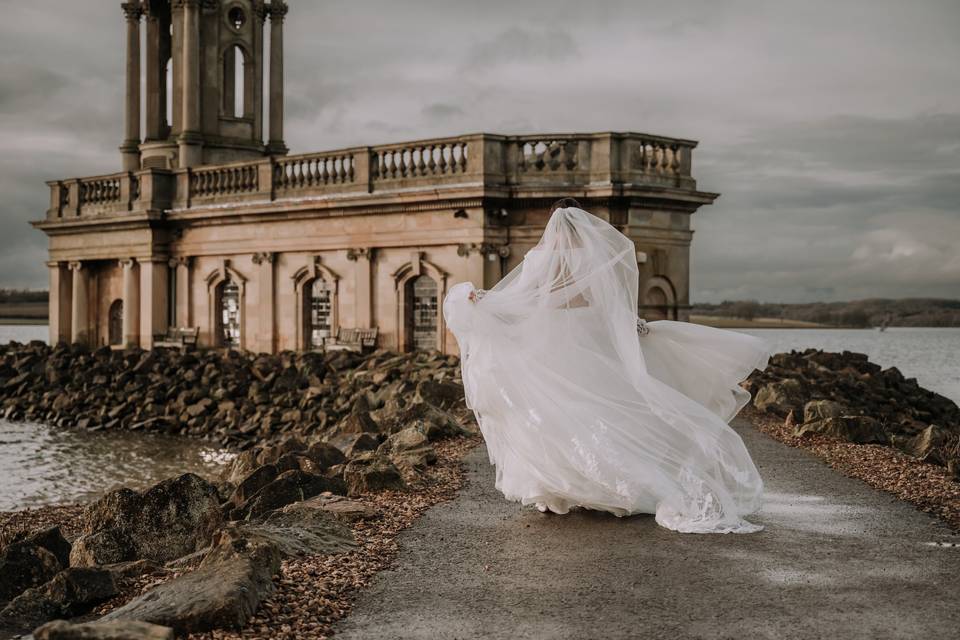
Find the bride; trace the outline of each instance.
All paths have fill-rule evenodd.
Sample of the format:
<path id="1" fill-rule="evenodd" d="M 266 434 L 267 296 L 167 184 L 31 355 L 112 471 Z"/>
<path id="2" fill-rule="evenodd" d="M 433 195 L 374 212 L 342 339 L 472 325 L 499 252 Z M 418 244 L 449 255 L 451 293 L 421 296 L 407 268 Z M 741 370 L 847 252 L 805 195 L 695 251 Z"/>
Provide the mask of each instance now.
<path id="1" fill-rule="evenodd" d="M 527 253 L 522 263 L 487 292 L 465 282 L 452 287 L 443 304 L 444 315 L 459 344 L 467 403 L 476 415 L 496 472 L 496 487 L 508 498 L 562 515 L 575 506 L 606 511 L 618 516 L 653 512 L 659 525 L 681 532 L 753 532 L 763 528 L 742 519 L 759 507 L 763 482 L 741 439 L 727 424 L 750 398 L 737 384 L 755 368 L 765 367 L 770 352 L 761 340 L 743 334 L 674 321 L 645 322 L 638 318 L 638 268 L 634 243 L 604 221 L 576 206 L 557 206 L 539 243 Z"/>

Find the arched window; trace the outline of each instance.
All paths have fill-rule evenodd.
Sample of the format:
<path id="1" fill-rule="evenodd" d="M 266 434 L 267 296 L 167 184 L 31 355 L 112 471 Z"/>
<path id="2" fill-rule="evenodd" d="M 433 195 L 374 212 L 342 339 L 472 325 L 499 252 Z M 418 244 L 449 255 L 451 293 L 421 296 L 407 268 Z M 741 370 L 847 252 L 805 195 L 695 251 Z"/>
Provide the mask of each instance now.
<path id="1" fill-rule="evenodd" d="M 231 348 L 239 348 L 241 343 L 241 323 L 240 286 L 228 277 L 218 285 L 216 298 L 217 302 L 216 318 L 218 323 L 217 331 L 219 336 L 219 346 Z"/>
<path id="2" fill-rule="evenodd" d="M 223 54 L 223 101 L 222 110 L 224 114 L 233 117 L 240 118 L 250 116 L 247 96 L 248 72 L 246 55 L 242 47 L 238 45 L 232 45 Z"/>
<path id="3" fill-rule="evenodd" d="M 405 314 L 407 326 L 407 350 L 429 351 L 437 348 L 438 289 L 436 281 L 427 275 L 422 274 L 407 281 L 405 285 L 407 289 Z"/>
<path id="4" fill-rule="evenodd" d="M 108 339 L 110 345 L 121 345 L 123 342 L 123 299 L 115 299 L 109 308 L 108 321 Z"/>
<path id="5" fill-rule="evenodd" d="M 303 304 L 305 325 L 304 332 L 308 349 L 318 349 L 323 347 L 325 340 L 331 336 L 332 328 L 332 287 L 322 278 L 318 277 L 313 280 L 312 285 L 303 287 L 304 300 Z"/>

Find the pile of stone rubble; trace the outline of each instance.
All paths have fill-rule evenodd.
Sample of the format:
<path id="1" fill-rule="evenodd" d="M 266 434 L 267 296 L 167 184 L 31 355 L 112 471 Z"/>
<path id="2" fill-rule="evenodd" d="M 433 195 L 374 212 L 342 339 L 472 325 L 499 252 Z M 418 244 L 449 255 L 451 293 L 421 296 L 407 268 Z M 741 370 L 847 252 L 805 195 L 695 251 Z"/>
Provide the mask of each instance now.
<path id="1" fill-rule="evenodd" d="M 914 378 L 906 378 L 894 367 L 883 369 L 863 354 L 850 352 L 834 353 L 810 349 L 774 355 L 765 371 L 753 373 L 746 386 L 754 397 L 754 405 L 758 410 L 784 417 L 795 428 L 795 435 L 821 434 L 857 443 L 890 445 L 908 454 L 934 464 L 946 466 L 955 477 L 960 476 L 960 408 L 950 399 L 921 387 Z"/>

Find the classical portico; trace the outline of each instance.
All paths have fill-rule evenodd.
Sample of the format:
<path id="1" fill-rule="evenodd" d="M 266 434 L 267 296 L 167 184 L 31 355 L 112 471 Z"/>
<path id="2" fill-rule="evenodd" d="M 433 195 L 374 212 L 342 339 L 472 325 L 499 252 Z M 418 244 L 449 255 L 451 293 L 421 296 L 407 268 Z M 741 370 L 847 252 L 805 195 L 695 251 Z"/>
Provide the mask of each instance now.
<path id="1" fill-rule="evenodd" d="M 635 241 L 640 272 L 641 316 L 686 319 L 689 303 L 690 215 L 718 195 L 697 190 L 691 171 L 695 141 L 633 132 L 612 132 L 515 135 L 476 134 L 290 155 L 283 135 L 283 30 L 288 8 L 282 0 L 151 0 L 122 3 L 127 45 L 126 98 L 120 174 L 49 181 L 51 203 L 44 219 L 33 224 L 49 236 L 50 341 L 148 348 L 172 326 L 196 328 L 201 348 L 231 347 L 264 352 L 321 348 L 341 328 L 378 328 L 381 347 L 456 351 L 455 341 L 444 326 L 440 302 L 451 285 L 466 279 L 488 289 L 515 266 L 540 236 L 553 200 L 570 195 Z M 146 22 L 146 48 L 141 57 L 140 28 Z"/>

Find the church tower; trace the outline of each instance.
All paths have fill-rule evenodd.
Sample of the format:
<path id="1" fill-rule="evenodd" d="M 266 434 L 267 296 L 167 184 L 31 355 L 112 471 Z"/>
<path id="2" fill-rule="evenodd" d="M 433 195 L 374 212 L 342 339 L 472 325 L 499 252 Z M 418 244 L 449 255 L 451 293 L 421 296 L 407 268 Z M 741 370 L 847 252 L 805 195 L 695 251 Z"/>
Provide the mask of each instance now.
<path id="1" fill-rule="evenodd" d="M 288 152 L 283 140 L 283 24 L 288 8 L 284 0 L 147 0 L 122 3 L 127 25 L 127 53 L 125 138 L 120 148 L 125 171 L 147 168 L 169 169 L 256 159 L 268 155 L 282 155 Z M 264 143 L 264 120 L 265 22 L 270 20 L 269 93 L 269 139 Z M 141 74 L 145 79 L 145 134 L 141 140 Z M 141 72 L 141 18 L 146 22 L 145 71 Z"/>

